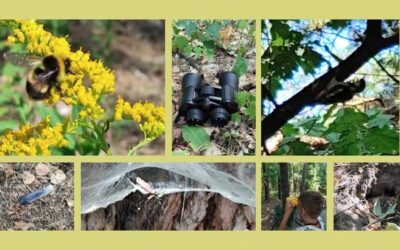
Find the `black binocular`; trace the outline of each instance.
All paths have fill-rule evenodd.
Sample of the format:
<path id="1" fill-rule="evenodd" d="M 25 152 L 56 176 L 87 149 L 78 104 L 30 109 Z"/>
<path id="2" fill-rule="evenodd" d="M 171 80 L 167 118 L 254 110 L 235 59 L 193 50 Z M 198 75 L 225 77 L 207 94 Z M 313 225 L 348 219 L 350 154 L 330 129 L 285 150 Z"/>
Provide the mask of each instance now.
<path id="1" fill-rule="evenodd" d="M 179 108 L 179 115 L 184 116 L 188 125 L 203 125 L 210 117 L 210 122 L 213 126 L 222 127 L 226 125 L 230 119 L 230 115 L 233 113 L 238 112 L 238 105 L 236 101 L 236 94 L 238 90 L 238 77 L 232 72 L 224 72 L 219 74 L 219 84 L 222 86 L 217 86 L 206 83 L 203 82 L 202 74 L 190 73 L 185 74 L 182 79 L 182 96 Z"/>

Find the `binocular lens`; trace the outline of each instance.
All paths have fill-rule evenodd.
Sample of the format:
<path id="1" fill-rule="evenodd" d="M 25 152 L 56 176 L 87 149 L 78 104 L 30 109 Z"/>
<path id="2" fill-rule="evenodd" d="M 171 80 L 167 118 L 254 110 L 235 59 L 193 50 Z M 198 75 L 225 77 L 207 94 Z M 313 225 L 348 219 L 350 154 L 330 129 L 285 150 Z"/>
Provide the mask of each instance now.
<path id="1" fill-rule="evenodd" d="M 202 75 L 200 74 L 192 73 L 188 73 L 184 75 L 182 81 L 183 89 L 190 87 L 196 87 L 200 86 L 200 85 L 202 81 Z"/>
<path id="2" fill-rule="evenodd" d="M 187 110 L 186 118 L 186 122 L 190 125 L 201 125 L 203 124 L 205 120 L 205 116 L 204 112 L 200 109 L 194 108 Z"/>
<path id="3" fill-rule="evenodd" d="M 218 108 L 213 109 L 210 120 L 212 125 L 218 127 L 222 127 L 226 125 L 228 123 L 230 116 L 226 109 L 220 107 Z"/>
<path id="4" fill-rule="evenodd" d="M 238 89 L 238 84 L 239 82 L 237 77 L 234 73 L 230 72 L 225 72 L 220 75 L 220 76 L 219 80 L 222 87 L 221 89 L 221 93 L 222 105 L 226 108 L 229 113 L 234 113 L 238 111 L 238 106 L 235 99 L 236 97 L 236 93 Z"/>
<path id="5" fill-rule="evenodd" d="M 232 72 L 222 72 L 219 77 L 219 81 L 222 86 L 230 86 L 228 87 L 235 89 L 233 90 L 237 90 L 238 88 L 239 81 L 237 75 Z"/>

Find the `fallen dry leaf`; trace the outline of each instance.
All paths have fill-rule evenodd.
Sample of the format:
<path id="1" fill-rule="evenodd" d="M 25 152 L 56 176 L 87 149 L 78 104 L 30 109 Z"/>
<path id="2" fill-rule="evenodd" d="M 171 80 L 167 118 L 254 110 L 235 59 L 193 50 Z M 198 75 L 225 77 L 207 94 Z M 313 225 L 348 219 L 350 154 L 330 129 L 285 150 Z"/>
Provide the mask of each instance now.
<path id="1" fill-rule="evenodd" d="M 70 207 L 74 207 L 74 200 L 72 196 L 72 198 L 70 197 L 66 199 L 67 205 Z"/>
<path id="2" fill-rule="evenodd" d="M 29 223 L 21 221 L 19 222 L 15 222 L 14 229 L 17 230 L 28 230 L 32 228 L 35 228 L 35 225 L 33 223 Z"/>
<path id="3" fill-rule="evenodd" d="M 21 175 L 24 184 L 28 185 L 33 183 L 35 180 L 35 176 L 29 172 L 25 171 L 22 173 L 22 177 Z"/>
<path id="4" fill-rule="evenodd" d="M 5 168 L 4 172 L 6 173 L 6 177 L 8 177 L 12 176 L 15 172 L 13 168 L 9 165 Z"/>
<path id="5" fill-rule="evenodd" d="M 47 175 L 50 171 L 50 169 L 46 164 L 40 163 L 35 167 L 36 174 L 40 176 L 42 176 Z"/>
<path id="6" fill-rule="evenodd" d="M 61 170 L 57 170 L 56 172 L 51 175 L 50 179 L 52 184 L 59 184 L 63 182 L 66 178 L 66 177 L 65 173 Z"/>
<path id="7" fill-rule="evenodd" d="M 230 42 L 231 37 L 233 32 L 234 32 L 234 29 L 230 25 L 220 30 L 219 34 L 220 36 L 220 40 L 222 47 L 226 49 L 228 45 Z"/>

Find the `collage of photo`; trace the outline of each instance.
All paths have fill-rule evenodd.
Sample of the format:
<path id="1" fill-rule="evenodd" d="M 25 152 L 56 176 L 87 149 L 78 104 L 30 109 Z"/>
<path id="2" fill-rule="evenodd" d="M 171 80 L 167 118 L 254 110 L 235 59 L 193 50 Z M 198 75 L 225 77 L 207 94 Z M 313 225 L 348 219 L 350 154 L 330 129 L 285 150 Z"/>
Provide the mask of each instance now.
<path id="1" fill-rule="evenodd" d="M 169 22 L 162 20 L 19 20 L 0 20 L 0 230 L 61 231 L 176 231 L 237 231 L 400 231 L 400 159 L 399 146 L 400 20 L 265 19 L 261 20 L 176 19 Z"/>

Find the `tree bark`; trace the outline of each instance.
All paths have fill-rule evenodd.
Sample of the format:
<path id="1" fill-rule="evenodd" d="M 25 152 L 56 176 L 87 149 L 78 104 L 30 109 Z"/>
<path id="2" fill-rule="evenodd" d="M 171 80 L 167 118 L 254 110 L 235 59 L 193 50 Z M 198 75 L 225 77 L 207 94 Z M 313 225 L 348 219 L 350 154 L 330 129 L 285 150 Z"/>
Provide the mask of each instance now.
<path id="1" fill-rule="evenodd" d="M 286 198 L 289 196 L 289 188 L 288 163 L 279 163 L 280 167 L 280 178 L 281 194 L 281 198 L 282 206 L 285 207 Z"/>
<path id="2" fill-rule="evenodd" d="M 263 178 L 264 192 L 264 200 L 268 202 L 269 200 L 270 202 L 270 195 L 269 178 L 269 174 L 267 174 L 267 165 L 265 164 L 263 164 L 263 172 L 264 180 Z"/>
<path id="3" fill-rule="evenodd" d="M 303 193 L 306 189 L 306 181 L 308 177 L 308 165 L 306 164 L 304 164 L 302 173 L 302 177 L 300 189 L 300 193 Z"/>

